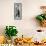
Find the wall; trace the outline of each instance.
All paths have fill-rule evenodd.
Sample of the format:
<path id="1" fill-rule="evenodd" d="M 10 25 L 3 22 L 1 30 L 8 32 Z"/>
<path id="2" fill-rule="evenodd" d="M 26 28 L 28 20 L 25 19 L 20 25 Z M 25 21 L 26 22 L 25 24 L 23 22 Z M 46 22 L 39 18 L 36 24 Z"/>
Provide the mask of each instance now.
<path id="1" fill-rule="evenodd" d="M 36 29 L 39 29 L 39 28 L 42 29 L 41 27 L 39 27 L 38 23 L 36 22 L 35 17 L 37 14 L 40 14 L 41 12 L 40 8 L 39 8 L 41 5 L 46 5 L 46 0 L 0 0 L 0 34 L 4 33 L 4 29 L 6 25 L 15 25 L 17 28 L 18 29 L 19 33 L 18 33 L 18 36 L 21 36 L 23 34 L 24 36 L 31 36 L 31 33 L 32 31 L 35 32 L 36 31 Z M 14 4 L 15 2 L 21 2 L 22 3 L 22 20 L 14 20 Z M 44 29 L 44 28 L 43 29 Z"/>

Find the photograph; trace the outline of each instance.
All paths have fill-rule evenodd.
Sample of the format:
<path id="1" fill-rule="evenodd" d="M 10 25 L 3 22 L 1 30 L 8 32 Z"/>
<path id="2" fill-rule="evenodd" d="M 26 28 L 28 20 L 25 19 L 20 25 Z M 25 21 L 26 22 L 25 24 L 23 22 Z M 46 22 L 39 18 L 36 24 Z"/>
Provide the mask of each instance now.
<path id="1" fill-rule="evenodd" d="M 14 19 L 17 20 L 21 20 L 22 18 L 22 3 L 14 3 Z"/>

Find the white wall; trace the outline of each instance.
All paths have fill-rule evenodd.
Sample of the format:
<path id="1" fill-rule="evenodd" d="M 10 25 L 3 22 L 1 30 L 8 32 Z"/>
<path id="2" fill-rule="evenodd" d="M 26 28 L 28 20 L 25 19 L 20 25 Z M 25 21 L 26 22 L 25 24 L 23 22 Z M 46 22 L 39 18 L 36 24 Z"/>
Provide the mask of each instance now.
<path id="1" fill-rule="evenodd" d="M 20 34 L 24 34 L 24 35 L 31 36 L 31 31 L 33 31 L 34 30 L 35 31 L 35 30 L 40 28 L 37 22 L 36 22 L 35 17 L 36 15 L 41 13 L 40 8 L 39 8 L 41 5 L 46 5 L 46 0 L 0 0 L 0 32 L 1 34 L 4 32 L 4 29 L 6 25 L 15 25 L 17 28 L 19 32 L 19 34 L 18 34 L 20 36 Z M 22 20 L 14 20 L 14 2 L 21 2 L 22 3 Z M 2 33 L 1 32 L 2 32 Z"/>

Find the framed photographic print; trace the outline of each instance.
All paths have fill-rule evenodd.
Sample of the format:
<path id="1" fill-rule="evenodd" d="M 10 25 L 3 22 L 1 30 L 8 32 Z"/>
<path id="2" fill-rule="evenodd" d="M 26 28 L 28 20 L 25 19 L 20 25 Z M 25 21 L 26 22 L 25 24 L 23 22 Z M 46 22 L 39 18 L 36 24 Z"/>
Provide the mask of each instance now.
<path id="1" fill-rule="evenodd" d="M 17 20 L 21 20 L 22 18 L 22 3 L 14 3 L 14 19 Z"/>

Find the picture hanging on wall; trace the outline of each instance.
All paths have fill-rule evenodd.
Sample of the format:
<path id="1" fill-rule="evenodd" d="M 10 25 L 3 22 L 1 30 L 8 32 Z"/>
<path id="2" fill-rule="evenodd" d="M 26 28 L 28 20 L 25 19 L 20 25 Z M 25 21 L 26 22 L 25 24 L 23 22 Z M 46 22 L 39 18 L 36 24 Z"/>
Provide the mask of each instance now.
<path id="1" fill-rule="evenodd" d="M 17 20 L 21 20 L 22 18 L 22 3 L 14 3 L 14 19 Z"/>

